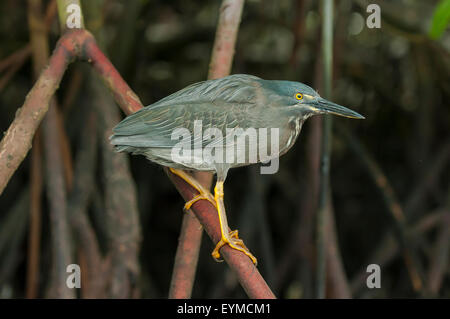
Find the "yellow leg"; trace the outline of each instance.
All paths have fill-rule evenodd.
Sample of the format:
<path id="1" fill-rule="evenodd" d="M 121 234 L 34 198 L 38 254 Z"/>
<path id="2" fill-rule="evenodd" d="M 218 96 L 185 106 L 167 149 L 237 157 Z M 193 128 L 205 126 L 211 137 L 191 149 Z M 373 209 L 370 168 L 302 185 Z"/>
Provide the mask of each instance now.
<path id="1" fill-rule="evenodd" d="M 229 232 L 228 229 L 228 225 L 223 200 L 224 195 L 223 188 L 223 181 L 217 181 L 215 188 L 215 193 L 214 197 L 219 217 L 220 224 L 221 230 L 221 239 L 211 254 L 216 261 L 220 261 L 220 254 L 219 249 L 226 244 L 227 244 L 232 248 L 242 252 L 248 256 L 256 266 L 257 264 L 257 260 L 245 245 L 241 239 L 239 239 L 237 230 Z"/>
<path id="2" fill-rule="evenodd" d="M 196 179 L 185 172 L 184 171 L 171 168 L 169 168 L 172 173 L 178 176 L 184 180 L 199 192 L 199 194 L 189 201 L 185 203 L 184 209 L 185 211 L 189 210 L 192 205 L 199 200 L 203 200 L 201 199 L 207 200 L 213 204 L 216 208 L 216 203 L 214 198 L 211 193 L 200 184 Z"/>

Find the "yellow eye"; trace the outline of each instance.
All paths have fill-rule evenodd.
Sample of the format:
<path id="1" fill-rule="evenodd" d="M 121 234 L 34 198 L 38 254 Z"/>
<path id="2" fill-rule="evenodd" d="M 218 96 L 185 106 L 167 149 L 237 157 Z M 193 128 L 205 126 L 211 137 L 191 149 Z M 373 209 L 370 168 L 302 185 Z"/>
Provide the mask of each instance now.
<path id="1" fill-rule="evenodd" d="M 296 93 L 295 98 L 298 100 L 302 100 L 303 98 L 303 94 L 299 93 Z"/>

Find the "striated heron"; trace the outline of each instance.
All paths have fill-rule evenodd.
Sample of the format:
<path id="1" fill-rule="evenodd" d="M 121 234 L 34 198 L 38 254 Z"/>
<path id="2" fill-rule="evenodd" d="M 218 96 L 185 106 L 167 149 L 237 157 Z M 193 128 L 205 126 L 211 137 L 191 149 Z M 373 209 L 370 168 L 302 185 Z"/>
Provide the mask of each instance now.
<path id="1" fill-rule="evenodd" d="M 218 210 L 222 238 L 211 254 L 217 261 L 220 257 L 219 249 L 226 244 L 246 254 L 256 265 L 256 259 L 238 236 L 238 231 L 229 231 L 223 200 L 224 195 L 223 184 L 230 168 L 251 164 L 257 162 L 266 162 L 282 155 L 290 149 L 299 135 L 303 122 L 311 116 L 318 114 L 333 114 L 362 120 L 363 116 L 347 108 L 321 98 L 317 92 L 305 84 L 290 81 L 264 80 L 254 76 L 237 74 L 218 79 L 195 83 L 152 104 L 127 117 L 114 128 L 111 142 L 118 152 L 129 152 L 146 156 L 149 160 L 168 167 L 175 174 L 182 178 L 200 193 L 184 205 L 187 211 L 197 200 L 204 199 L 210 201 Z M 214 196 L 191 176 L 182 170 L 192 170 L 211 171 L 217 174 Z M 249 132 L 266 133 L 270 130 L 270 155 L 256 154 L 267 141 L 267 136 L 259 135 L 254 140 Z"/>

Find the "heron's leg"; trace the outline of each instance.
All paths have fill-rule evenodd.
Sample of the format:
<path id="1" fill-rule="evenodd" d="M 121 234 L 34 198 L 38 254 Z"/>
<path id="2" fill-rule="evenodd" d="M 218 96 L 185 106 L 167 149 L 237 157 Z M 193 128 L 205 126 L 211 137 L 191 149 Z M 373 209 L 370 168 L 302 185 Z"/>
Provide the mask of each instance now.
<path id="1" fill-rule="evenodd" d="M 223 188 L 223 181 L 217 181 L 214 191 L 216 192 L 214 196 L 219 217 L 220 224 L 221 230 L 221 239 L 211 254 L 216 261 L 220 261 L 220 254 L 219 249 L 226 244 L 227 244 L 232 248 L 240 251 L 247 255 L 252 261 L 256 266 L 257 260 L 245 245 L 241 239 L 239 239 L 237 230 L 229 232 L 229 230 L 223 199 L 224 195 Z"/>
<path id="2" fill-rule="evenodd" d="M 203 200 L 201 199 L 207 200 L 213 204 L 216 208 L 216 203 L 214 198 L 212 194 L 197 181 L 196 179 L 185 172 L 184 171 L 172 168 L 169 168 L 170 171 L 181 178 L 194 188 L 199 192 L 199 194 L 189 201 L 185 203 L 184 209 L 185 211 L 189 210 L 192 205 L 199 200 Z"/>

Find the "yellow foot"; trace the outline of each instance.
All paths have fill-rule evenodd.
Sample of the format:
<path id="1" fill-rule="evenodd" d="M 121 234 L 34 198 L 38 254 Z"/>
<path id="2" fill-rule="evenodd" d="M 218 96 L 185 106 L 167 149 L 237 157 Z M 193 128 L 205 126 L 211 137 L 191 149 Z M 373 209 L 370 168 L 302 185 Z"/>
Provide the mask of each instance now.
<path id="1" fill-rule="evenodd" d="M 169 168 L 170 171 L 181 178 L 194 188 L 200 193 L 197 195 L 189 201 L 185 203 L 184 210 L 185 211 L 189 210 L 193 204 L 199 200 L 203 200 L 201 199 L 208 200 L 215 207 L 217 207 L 214 197 L 210 192 L 199 183 L 196 179 L 185 172 L 184 171 L 171 168 Z"/>
<path id="2" fill-rule="evenodd" d="M 185 203 L 184 208 L 183 208 L 186 213 L 194 203 L 202 199 L 207 200 L 215 207 L 217 207 L 213 196 L 211 193 L 207 192 L 205 193 L 201 192 L 189 201 Z"/>
<path id="3" fill-rule="evenodd" d="M 229 236 L 223 236 L 222 234 L 222 238 L 216 246 L 212 253 L 212 256 L 216 261 L 221 262 L 220 255 L 219 251 L 221 247 L 227 244 L 232 248 L 242 252 L 250 258 L 255 265 L 256 267 L 257 263 L 257 260 L 245 245 L 243 241 L 244 240 L 239 239 L 237 230 L 233 231 L 232 231 L 227 235 Z"/>

